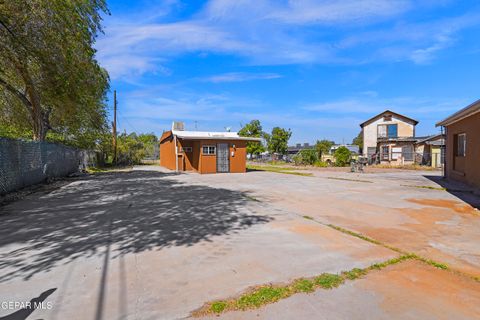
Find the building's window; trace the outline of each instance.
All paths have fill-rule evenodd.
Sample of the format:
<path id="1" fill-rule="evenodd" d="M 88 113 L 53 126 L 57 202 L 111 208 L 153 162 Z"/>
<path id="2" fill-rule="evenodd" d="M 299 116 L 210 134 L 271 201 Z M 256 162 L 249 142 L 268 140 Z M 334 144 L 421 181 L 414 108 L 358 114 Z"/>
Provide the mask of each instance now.
<path id="1" fill-rule="evenodd" d="M 204 145 L 202 148 L 202 153 L 205 155 L 215 155 L 216 151 L 216 147 L 214 146 Z"/>
<path id="2" fill-rule="evenodd" d="M 388 162 L 389 158 L 389 146 L 382 146 L 381 149 L 381 159 L 383 160 L 387 160 Z"/>
<path id="3" fill-rule="evenodd" d="M 400 158 L 402 154 L 402 147 L 393 147 L 392 145 L 391 152 L 391 158 L 392 160 L 396 160 Z"/>
<path id="4" fill-rule="evenodd" d="M 398 125 L 396 124 L 392 124 L 394 125 L 387 125 L 387 132 L 388 138 L 394 138 L 398 137 Z"/>
<path id="5" fill-rule="evenodd" d="M 461 157 L 465 157 L 466 153 L 466 134 L 464 133 L 460 134 L 458 134 L 454 136 L 454 139 L 456 147 L 456 156 Z"/>
<path id="6" fill-rule="evenodd" d="M 398 137 L 398 125 L 396 124 L 391 124 L 389 125 L 379 125 L 377 131 L 377 137 L 380 138 L 394 138 Z"/>
<path id="7" fill-rule="evenodd" d="M 413 161 L 414 159 L 414 157 L 413 146 L 409 145 L 410 146 L 403 146 L 402 150 L 402 154 L 405 161 Z"/>
<path id="8" fill-rule="evenodd" d="M 192 147 L 183 147 L 182 150 L 184 153 L 188 152 L 192 152 Z"/>
<path id="9" fill-rule="evenodd" d="M 387 137 L 386 130 L 386 125 L 379 125 L 377 128 L 377 137 L 380 138 L 385 138 Z"/>

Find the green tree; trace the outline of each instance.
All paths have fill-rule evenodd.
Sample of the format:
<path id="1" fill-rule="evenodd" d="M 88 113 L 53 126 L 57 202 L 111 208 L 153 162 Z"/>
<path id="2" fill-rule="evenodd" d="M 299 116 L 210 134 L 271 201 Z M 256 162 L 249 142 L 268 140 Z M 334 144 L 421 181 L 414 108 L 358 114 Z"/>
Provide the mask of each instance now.
<path id="1" fill-rule="evenodd" d="M 141 160 L 145 158 L 153 155 L 154 147 L 155 144 L 158 143 L 158 139 L 153 133 L 149 134 L 143 134 L 137 135 L 136 133 L 132 133 L 128 134 L 125 132 L 117 136 L 117 164 L 137 164 L 141 163 Z"/>
<path id="2" fill-rule="evenodd" d="M 344 146 L 342 146 L 337 149 L 336 150 L 334 154 L 335 158 L 335 165 L 340 167 L 345 166 L 349 164 L 351 159 L 351 153 L 349 149 Z"/>
<path id="3" fill-rule="evenodd" d="M 359 151 L 360 155 L 362 153 L 363 145 L 363 133 L 361 130 L 360 133 L 353 139 L 352 143 L 353 145 L 357 145 L 359 147 Z"/>
<path id="4" fill-rule="evenodd" d="M 98 139 L 98 134 L 92 138 L 91 134 L 103 132 L 106 126 L 105 95 L 108 89 L 109 80 L 107 72 L 99 66 L 95 58 L 94 41 L 101 28 L 101 14 L 108 12 L 105 0 L 30 0 L 28 1 L 0 1 L 0 112 L 3 116 L 0 131 L 12 132 L 12 128 L 18 131 L 31 133 L 34 140 L 46 140 L 48 131 L 54 131 L 53 140 L 66 140 L 73 136 L 77 137 L 77 143 Z"/>
<path id="5" fill-rule="evenodd" d="M 243 126 L 239 132 L 238 131 L 239 136 L 248 137 L 253 137 L 260 138 L 264 136 L 264 132 L 263 132 L 261 124 L 259 120 L 253 120 Z M 261 142 L 247 142 L 246 148 L 247 152 L 250 156 L 259 154 L 265 151 L 265 148 Z"/>
<path id="6" fill-rule="evenodd" d="M 321 159 L 322 155 L 329 153 L 331 148 L 334 144 L 334 142 L 329 140 L 324 139 L 322 140 L 317 140 L 315 147 L 316 150 L 318 154 L 319 159 Z"/>
<path id="7" fill-rule="evenodd" d="M 318 161 L 318 155 L 316 151 L 317 150 L 310 149 L 306 149 L 298 152 L 293 158 L 295 164 L 313 165 L 314 163 Z"/>
<path id="8" fill-rule="evenodd" d="M 278 127 L 274 127 L 270 135 L 266 135 L 267 145 L 269 152 L 274 153 L 281 154 L 283 155 L 287 153 L 288 142 L 292 134 L 291 129 L 285 129 Z"/>
<path id="9" fill-rule="evenodd" d="M 155 152 L 156 147 L 158 147 L 159 142 L 157 136 L 153 133 L 149 133 L 147 134 L 142 134 L 138 135 L 138 140 L 143 144 L 143 148 L 145 151 L 145 157 L 153 157 Z"/>

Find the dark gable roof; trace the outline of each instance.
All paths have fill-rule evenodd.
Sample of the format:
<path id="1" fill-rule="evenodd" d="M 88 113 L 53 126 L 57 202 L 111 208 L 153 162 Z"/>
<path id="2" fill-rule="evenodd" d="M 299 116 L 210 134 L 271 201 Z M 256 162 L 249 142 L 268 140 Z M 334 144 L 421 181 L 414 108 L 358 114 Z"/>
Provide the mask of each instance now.
<path id="1" fill-rule="evenodd" d="M 394 115 L 405 120 L 407 120 L 407 122 L 413 122 L 416 126 L 418 123 L 418 121 L 400 114 L 389 110 L 385 110 L 385 111 L 375 116 L 360 124 L 361 129 L 362 128 L 367 124 L 371 122 L 380 117 L 384 116 L 385 114 L 389 114 Z"/>
<path id="2" fill-rule="evenodd" d="M 437 123 L 436 126 L 447 126 L 454 123 L 459 121 L 476 113 L 480 112 L 480 100 L 478 100 L 464 108 L 458 111 L 447 118 Z"/>

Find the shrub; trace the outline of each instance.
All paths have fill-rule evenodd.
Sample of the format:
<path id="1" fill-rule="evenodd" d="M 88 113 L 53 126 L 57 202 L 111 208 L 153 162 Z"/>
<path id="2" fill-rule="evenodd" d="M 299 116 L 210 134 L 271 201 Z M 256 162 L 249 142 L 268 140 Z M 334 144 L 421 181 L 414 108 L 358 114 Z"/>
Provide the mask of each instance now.
<path id="1" fill-rule="evenodd" d="M 349 164 L 351 159 L 351 153 L 349 149 L 344 146 L 341 146 L 336 150 L 334 155 L 335 157 L 335 165 L 337 166 L 341 166 L 341 167 L 345 166 Z"/>
<path id="2" fill-rule="evenodd" d="M 316 162 L 318 161 L 318 155 L 316 151 L 312 149 L 310 150 L 301 150 L 292 158 L 296 165 L 302 164 L 305 165 L 312 165 Z"/>
<path id="3" fill-rule="evenodd" d="M 325 162 L 318 160 L 314 163 L 314 166 L 319 167 L 328 167 L 328 164 Z"/>

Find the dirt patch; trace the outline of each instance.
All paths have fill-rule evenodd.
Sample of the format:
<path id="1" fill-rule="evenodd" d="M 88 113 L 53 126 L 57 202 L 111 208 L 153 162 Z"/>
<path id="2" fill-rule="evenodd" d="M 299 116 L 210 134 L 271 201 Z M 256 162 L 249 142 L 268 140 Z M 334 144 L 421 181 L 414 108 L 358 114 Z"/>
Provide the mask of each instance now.
<path id="1" fill-rule="evenodd" d="M 446 271 L 440 270 L 417 261 L 409 261 L 389 267 L 382 271 L 369 274 L 364 281 L 359 281 L 358 285 L 369 290 L 373 290 L 384 298 L 380 306 L 389 314 L 395 314 L 397 318 L 407 318 L 414 308 L 418 319 L 424 317 L 439 319 L 461 319 L 465 318 L 478 319 L 480 315 L 480 283 L 476 282 L 464 277 Z"/>
<path id="2" fill-rule="evenodd" d="M 449 209 L 453 210 L 458 213 L 479 214 L 480 212 L 476 209 L 468 204 L 461 202 L 453 200 L 435 199 L 407 199 L 407 201 L 417 204 L 421 205 L 430 206 L 441 208 Z"/>

